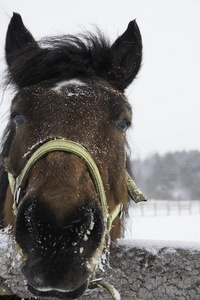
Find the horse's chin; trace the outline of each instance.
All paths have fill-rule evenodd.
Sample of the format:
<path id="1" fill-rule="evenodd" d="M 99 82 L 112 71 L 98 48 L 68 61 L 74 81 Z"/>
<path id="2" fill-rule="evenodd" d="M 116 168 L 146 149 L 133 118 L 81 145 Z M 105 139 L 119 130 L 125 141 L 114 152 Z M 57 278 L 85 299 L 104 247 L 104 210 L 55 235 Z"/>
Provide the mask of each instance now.
<path id="1" fill-rule="evenodd" d="M 90 281 L 85 281 L 87 282 L 83 283 L 80 287 L 75 290 L 70 291 L 57 289 L 54 289 L 50 287 L 46 288 L 36 288 L 28 284 L 28 288 L 31 293 L 35 296 L 38 297 L 54 299 L 76 299 L 84 294 L 84 293 L 88 286 L 88 282 Z"/>

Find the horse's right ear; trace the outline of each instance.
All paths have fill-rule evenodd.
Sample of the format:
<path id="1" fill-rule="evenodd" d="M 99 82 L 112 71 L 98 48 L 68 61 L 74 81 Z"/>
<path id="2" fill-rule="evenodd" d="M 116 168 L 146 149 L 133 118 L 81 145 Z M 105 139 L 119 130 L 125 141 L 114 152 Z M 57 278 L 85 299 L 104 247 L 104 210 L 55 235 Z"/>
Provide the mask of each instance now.
<path id="1" fill-rule="evenodd" d="M 39 47 L 37 43 L 34 39 L 30 32 L 27 30 L 23 23 L 22 19 L 20 15 L 16 13 L 14 13 L 12 18 L 8 27 L 6 38 L 6 43 L 5 47 L 6 59 L 8 66 L 10 67 L 15 60 L 16 57 L 19 50 L 20 51 L 24 47 L 28 45 L 34 47 L 32 48 L 38 49 Z"/>
<path id="2" fill-rule="evenodd" d="M 124 33 L 117 39 L 111 47 L 111 65 L 109 69 L 107 80 L 112 84 L 121 90 L 124 91 L 133 80 L 136 76 L 141 66 L 142 56 L 142 40 L 139 28 L 135 20 L 129 23 L 128 27 Z"/>

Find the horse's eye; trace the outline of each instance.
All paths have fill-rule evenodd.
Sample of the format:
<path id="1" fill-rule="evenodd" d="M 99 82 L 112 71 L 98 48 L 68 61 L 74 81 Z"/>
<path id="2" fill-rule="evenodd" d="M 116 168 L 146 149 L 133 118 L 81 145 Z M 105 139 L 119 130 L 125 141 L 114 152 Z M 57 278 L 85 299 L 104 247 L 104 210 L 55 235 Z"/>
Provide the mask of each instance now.
<path id="1" fill-rule="evenodd" d="M 125 132 L 131 124 L 130 121 L 126 120 L 121 120 L 120 122 L 119 120 L 116 124 L 117 127 L 120 131 Z"/>
<path id="2" fill-rule="evenodd" d="M 24 123 L 25 119 L 24 116 L 19 114 L 16 114 L 12 116 L 13 119 L 16 125 L 17 126 L 18 126 Z"/>

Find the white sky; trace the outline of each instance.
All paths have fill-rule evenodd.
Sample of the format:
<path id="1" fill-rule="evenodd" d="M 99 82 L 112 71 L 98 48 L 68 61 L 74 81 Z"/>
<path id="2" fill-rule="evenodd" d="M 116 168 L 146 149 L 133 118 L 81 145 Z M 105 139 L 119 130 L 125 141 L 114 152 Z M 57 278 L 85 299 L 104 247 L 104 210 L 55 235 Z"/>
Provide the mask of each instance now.
<path id="1" fill-rule="evenodd" d="M 3 60 L 4 43 L 7 27 L 13 11 L 20 13 L 26 26 L 37 39 L 49 35 L 69 33 L 74 34 L 85 29 L 92 29 L 95 24 L 101 29 L 114 41 L 117 36 L 124 32 L 130 20 L 136 18 L 143 37 L 144 51 L 143 67 L 135 83 L 128 89 L 127 94 L 134 111 L 134 126 L 127 136 L 135 157 L 144 157 L 155 152 L 164 153 L 169 151 L 184 150 L 200 150 L 199 138 L 200 120 L 199 114 L 200 106 L 200 87 L 199 83 L 200 63 L 200 0 L 128 0 L 118 1 L 114 0 L 100 1 L 88 0 L 84 1 L 80 0 L 69 1 L 63 0 L 52 1 L 48 0 L 0 0 L 0 59 Z M 0 116 L 4 121 L 3 112 L 5 102 L 1 105 Z M 3 74 L 2 61 L 0 67 L 0 73 Z"/>

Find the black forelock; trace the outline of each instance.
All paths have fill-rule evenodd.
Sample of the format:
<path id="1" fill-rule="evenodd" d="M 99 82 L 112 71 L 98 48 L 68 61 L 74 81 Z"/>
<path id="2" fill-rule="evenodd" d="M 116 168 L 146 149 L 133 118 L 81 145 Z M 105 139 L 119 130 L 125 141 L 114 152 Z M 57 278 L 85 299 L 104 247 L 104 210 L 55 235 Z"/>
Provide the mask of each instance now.
<path id="1" fill-rule="evenodd" d="M 106 79 L 106 75 L 109 71 L 111 63 L 110 44 L 98 29 L 97 34 L 88 34 L 77 36 L 79 37 L 69 35 L 42 39 L 38 44 L 41 47 L 35 48 L 31 45 L 29 45 L 10 54 L 15 57 L 14 61 L 9 69 L 8 83 L 16 83 L 18 88 L 26 87 L 35 84 L 51 80 L 67 80 L 72 78 L 91 77 L 102 77 Z"/>

